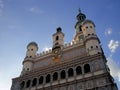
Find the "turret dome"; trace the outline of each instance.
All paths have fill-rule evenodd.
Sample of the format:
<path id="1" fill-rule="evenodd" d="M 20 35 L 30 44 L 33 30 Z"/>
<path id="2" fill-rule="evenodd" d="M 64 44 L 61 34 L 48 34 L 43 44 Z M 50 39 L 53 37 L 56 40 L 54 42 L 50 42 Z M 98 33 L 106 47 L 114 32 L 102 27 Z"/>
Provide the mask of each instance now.
<path id="1" fill-rule="evenodd" d="M 33 41 L 34 42 L 30 42 L 27 46 L 27 48 L 30 46 L 36 46 L 38 51 L 38 44 L 37 43 Z"/>
<path id="2" fill-rule="evenodd" d="M 81 25 L 84 25 L 88 23 L 92 23 L 94 26 L 95 28 L 95 25 L 93 21 L 86 19 L 88 20 L 84 20 Z"/>

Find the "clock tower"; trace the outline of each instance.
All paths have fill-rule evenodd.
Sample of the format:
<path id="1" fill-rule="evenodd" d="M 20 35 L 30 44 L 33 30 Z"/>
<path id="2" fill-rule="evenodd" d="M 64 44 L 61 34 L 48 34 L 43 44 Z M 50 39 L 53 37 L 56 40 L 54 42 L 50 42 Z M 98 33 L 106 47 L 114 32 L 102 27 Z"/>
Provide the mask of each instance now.
<path id="1" fill-rule="evenodd" d="M 60 62 L 61 55 L 61 53 L 62 55 L 61 50 L 64 45 L 64 33 L 63 33 L 61 28 L 59 27 L 58 27 L 55 34 L 53 34 L 53 46 L 52 50 L 53 56 L 53 61 L 56 63 Z"/>

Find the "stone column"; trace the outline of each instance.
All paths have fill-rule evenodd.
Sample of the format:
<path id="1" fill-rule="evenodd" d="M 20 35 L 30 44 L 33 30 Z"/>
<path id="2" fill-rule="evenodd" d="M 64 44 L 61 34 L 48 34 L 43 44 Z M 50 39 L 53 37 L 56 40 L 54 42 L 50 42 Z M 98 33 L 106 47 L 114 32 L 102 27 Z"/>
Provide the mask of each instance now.
<path id="1" fill-rule="evenodd" d="M 46 76 L 44 74 L 43 79 L 43 87 L 46 83 Z"/>
<path id="2" fill-rule="evenodd" d="M 37 81 L 36 90 L 39 85 L 39 77 L 37 77 Z"/>
<path id="3" fill-rule="evenodd" d="M 58 71 L 58 84 L 60 84 L 60 71 Z"/>
<path id="4" fill-rule="evenodd" d="M 73 66 L 74 78 L 76 81 L 76 68 L 74 67 Z"/>
<path id="5" fill-rule="evenodd" d="M 68 80 L 68 70 L 69 69 L 65 70 L 66 76 L 66 83 Z"/>
<path id="6" fill-rule="evenodd" d="M 53 78 L 53 74 L 54 73 L 50 74 L 50 86 L 52 86 Z"/>

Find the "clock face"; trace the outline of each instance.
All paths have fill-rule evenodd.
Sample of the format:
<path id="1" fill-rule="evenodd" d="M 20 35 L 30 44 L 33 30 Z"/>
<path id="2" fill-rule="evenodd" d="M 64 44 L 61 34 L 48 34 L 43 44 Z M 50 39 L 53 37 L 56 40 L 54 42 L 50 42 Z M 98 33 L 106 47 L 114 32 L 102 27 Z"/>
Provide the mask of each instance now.
<path id="1" fill-rule="evenodd" d="M 60 54 L 60 49 L 56 49 L 55 51 L 54 49 L 54 54 Z"/>

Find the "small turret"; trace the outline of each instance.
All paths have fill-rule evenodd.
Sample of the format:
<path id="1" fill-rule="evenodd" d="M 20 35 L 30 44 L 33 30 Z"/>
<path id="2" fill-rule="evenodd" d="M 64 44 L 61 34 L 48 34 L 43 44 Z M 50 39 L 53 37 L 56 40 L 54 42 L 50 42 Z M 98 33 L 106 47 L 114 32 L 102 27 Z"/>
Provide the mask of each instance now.
<path id="1" fill-rule="evenodd" d="M 84 40 L 85 46 L 89 54 L 92 55 L 100 53 L 102 53 L 100 45 L 100 42 L 96 34 L 95 29 L 95 25 L 93 21 L 89 20 L 84 20 L 86 21 L 83 21 L 81 25 L 82 27 L 81 26 L 84 37 Z"/>
<path id="2" fill-rule="evenodd" d="M 36 56 L 38 50 L 38 46 L 36 42 L 30 42 L 27 46 L 26 58 L 30 58 L 28 57 L 32 58 Z"/>
<path id="3" fill-rule="evenodd" d="M 55 34 L 53 34 L 53 47 L 55 47 L 57 45 L 64 46 L 64 33 L 62 31 L 61 27 L 58 27 Z"/>
<path id="4" fill-rule="evenodd" d="M 54 34 L 53 35 L 53 46 L 52 50 L 53 54 L 53 60 L 55 63 L 59 63 L 61 58 L 61 52 L 62 48 L 64 45 L 64 33 L 63 33 L 61 28 L 59 26 L 56 31 L 58 31 Z"/>
<path id="5" fill-rule="evenodd" d="M 31 42 L 27 45 L 27 49 L 26 56 L 23 62 L 23 69 L 21 75 L 25 74 L 27 72 L 32 70 L 33 66 L 33 61 L 36 56 L 38 50 L 38 46 L 36 42 Z"/>
<path id="6" fill-rule="evenodd" d="M 93 55 L 98 53 L 102 53 L 100 45 L 100 42 L 96 34 L 95 29 L 95 25 L 93 21 L 89 20 L 86 19 L 86 15 L 80 12 L 82 11 L 79 9 L 79 14 L 76 16 L 77 20 L 75 27 L 76 33 L 74 39 L 75 42 L 78 42 L 83 41 L 85 45 L 87 52 L 88 50 L 89 55 Z"/>
<path id="7" fill-rule="evenodd" d="M 96 35 L 95 29 L 95 25 L 93 21 L 89 20 L 84 20 L 86 21 L 82 22 L 81 26 L 82 25 L 81 29 L 82 28 L 83 33 L 85 37 L 89 35 Z"/>

